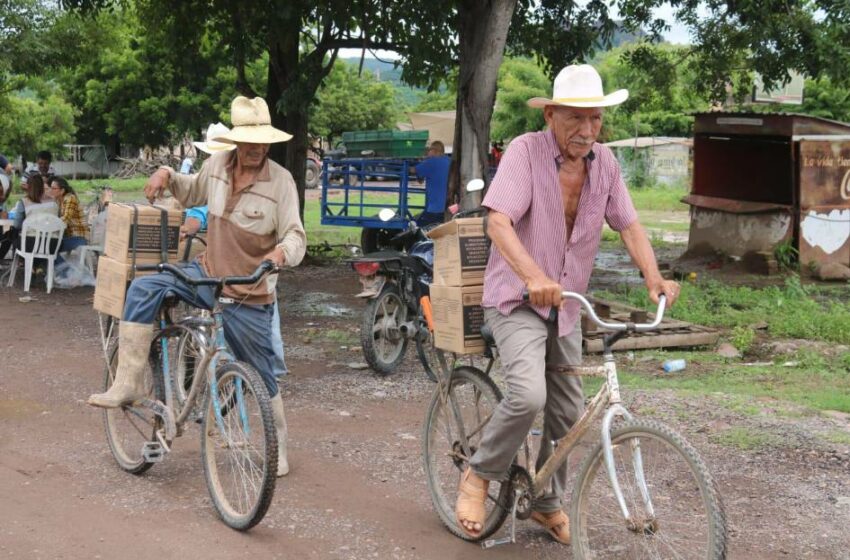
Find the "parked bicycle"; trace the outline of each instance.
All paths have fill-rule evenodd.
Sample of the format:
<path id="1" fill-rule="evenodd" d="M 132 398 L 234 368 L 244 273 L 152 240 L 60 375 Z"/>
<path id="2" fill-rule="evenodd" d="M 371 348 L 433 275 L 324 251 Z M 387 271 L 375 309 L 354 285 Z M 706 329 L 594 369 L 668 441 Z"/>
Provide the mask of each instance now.
<path id="1" fill-rule="evenodd" d="M 227 525 L 238 530 L 247 530 L 262 520 L 272 501 L 276 481 L 278 441 L 267 390 L 259 375 L 252 367 L 235 359 L 225 344 L 223 324 L 223 305 L 239 304 L 220 295 L 226 285 L 254 285 L 275 268 L 271 261 L 264 261 L 250 277 L 191 278 L 179 267 L 170 264 L 138 265 L 138 271 L 170 272 L 181 282 L 193 286 L 213 286 L 216 303 L 211 311 L 202 310 L 175 320 L 172 313 L 179 301 L 168 301 L 160 311 L 160 329 L 151 345 L 145 380 L 148 397 L 129 406 L 103 411 L 107 438 L 112 453 L 121 468 L 133 474 L 141 474 L 163 459 L 188 424 L 197 419 L 201 424 L 201 454 L 207 486 L 216 511 Z M 101 321 L 107 364 L 104 386 L 108 389 L 112 384 L 117 364 L 118 350 L 113 321 Z"/>
<path id="2" fill-rule="evenodd" d="M 606 380 L 572 429 L 555 444 L 555 451 L 540 469 L 535 472 L 531 433 L 517 455 L 507 480 L 490 483 L 486 505 L 487 513 L 481 533 L 473 539 L 459 528 L 455 515 L 458 484 L 482 436 L 483 429 L 503 396 L 489 375 L 495 361 L 495 343 L 486 326 L 482 332 L 488 345 L 488 364 L 485 371 L 466 365 L 456 366 L 452 357 L 438 350 L 438 382 L 426 414 L 422 450 L 428 490 L 439 517 L 452 533 L 466 540 L 482 541 L 495 533 L 510 515 L 512 524 L 508 538 L 484 540 L 484 547 L 515 541 L 515 522 L 531 517 L 536 498 L 544 493 L 550 480 L 594 422 L 602 418 L 600 440 L 588 454 L 578 472 L 572 496 L 570 514 L 573 554 L 576 559 L 693 558 L 718 560 L 726 557 L 726 520 L 720 494 L 708 470 L 696 450 L 677 432 L 657 421 L 636 418 L 623 406 L 612 348 L 616 341 L 630 333 L 654 330 L 662 320 L 666 299 L 662 296 L 653 323 L 641 324 L 604 323 L 595 313 L 589 301 L 578 293 L 563 292 L 562 297 L 578 300 L 594 323 L 610 332 L 604 337 L 603 366 L 569 368 L 564 374 L 599 376 Z"/>

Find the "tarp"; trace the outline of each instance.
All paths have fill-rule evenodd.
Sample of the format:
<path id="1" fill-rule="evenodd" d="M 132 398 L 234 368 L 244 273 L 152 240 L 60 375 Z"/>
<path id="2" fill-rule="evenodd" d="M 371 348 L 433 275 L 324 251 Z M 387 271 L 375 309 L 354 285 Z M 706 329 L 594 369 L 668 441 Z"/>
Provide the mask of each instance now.
<path id="1" fill-rule="evenodd" d="M 406 113 L 410 119 L 413 130 L 429 130 L 429 144 L 434 141 L 439 140 L 445 145 L 447 153 L 450 153 L 453 144 L 455 124 L 455 111 L 441 111 L 435 112 Z"/>

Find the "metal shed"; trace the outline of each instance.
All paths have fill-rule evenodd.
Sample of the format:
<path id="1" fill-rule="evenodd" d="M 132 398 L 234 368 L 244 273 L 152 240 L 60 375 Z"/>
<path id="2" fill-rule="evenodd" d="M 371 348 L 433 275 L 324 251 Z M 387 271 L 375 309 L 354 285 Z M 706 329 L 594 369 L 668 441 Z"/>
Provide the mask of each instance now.
<path id="1" fill-rule="evenodd" d="M 789 242 L 798 252 L 802 271 L 810 270 L 812 266 L 833 261 L 850 267 L 850 124 L 800 114 L 707 112 L 696 114 L 694 145 L 694 172 L 691 193 L 682 200 L 691 206 L 689 254 L 712 250 L 739 257 L 755 252 L 773 253 L 778 245 Z"/>

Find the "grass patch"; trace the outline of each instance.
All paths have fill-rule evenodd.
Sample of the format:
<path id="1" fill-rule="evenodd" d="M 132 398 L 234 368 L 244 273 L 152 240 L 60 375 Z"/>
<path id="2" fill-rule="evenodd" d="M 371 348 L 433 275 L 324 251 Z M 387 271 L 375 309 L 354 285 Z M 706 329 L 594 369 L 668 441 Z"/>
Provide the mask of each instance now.
<path id="1" fill-rule="evenodd" d="M 846 344 L 850 343 L 850 287 L 827 288 L 811 285 L 802 285 L 797 276 L 789 276 L 783 286 L 770 286 L 762 288 L 753 288 L 745 286 L 732 286 L 712 280 L 706 280 L 695 283 L 683 283 L 679 301 L 669 312 L 670 317 L 703 325 L 727 328 L 746 327 L 762 321 L 767 322 L 769 335 L 776 337 L 801 338 Z M 625 286 L 624 290 L 618 293 L 603 292 L 598 294 L 602 297 L 623 300 L 636 306 L 649 309 L 653 307 L 648 298 L 645 288 Z M 844 360 L 850 364 L 850 356 Z"/>
<path id="2" fill-rule="evenodd" d="M 681 202 L 681 198 L 688 194 L 688 188 L 683 185 L 674 185 L 672 186 L 659 186 L 640 188 L 630 188 L 629 193 L 638 212 L 647 210 L 654 211 L 688 211 L 689 206 Z"/>
<path id="3" fill-rule="evenodd" d="M 824 440 L 831 443 L 846 445 L 850 445 L 850 433 L 845 431 L 837 430 L 833 430 L 821 435 L 820 437 Z"/>
<path id="4" fill-rule="evenodd" d="M 359 335 L 348 330 L 338 329 L 322 329 L 319 333 L 322 337 L 330 341 L 340 344 L 352 344 L 359 341 Z"/>
<path id="5" fill-rule="evenodd" d="M 778 447 L 781 443 L 781 438 L 773 434 L 763 431 L 750 428 L 738 427 L 734 427 L 717 434 L 711 435 L 709 438 L 712 442 L 744 450 L 750 450 L 768 447 Z"/>

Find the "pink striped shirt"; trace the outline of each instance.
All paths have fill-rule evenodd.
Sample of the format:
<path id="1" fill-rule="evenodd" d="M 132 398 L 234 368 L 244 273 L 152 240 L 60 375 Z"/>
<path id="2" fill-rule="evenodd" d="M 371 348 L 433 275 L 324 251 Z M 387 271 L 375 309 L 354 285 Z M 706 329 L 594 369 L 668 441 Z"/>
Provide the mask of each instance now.
<path id="1" fill-rule="evenodd" d="M 592 148 L 593 156 L 586 159 L 587 177 L 583 185 L 571 237 L 567 241 L 564 208 L 558 176 L 559 165 L 563 159 L 552 132 L 547 130 L 525 134 L 513 140 L 502 158 L 496 175 L 483 201 L 483 206 L 506 215 L 511 219 L 518 238 L 534 261 L 550 279 L 559 280 L 564 289 L 580 293 L 586 292 L 601 237 L 604 219 L 614 231 L 622 231 L 638 218 L 621 175 L 618 162 L 609 148 L 597 143 Z M 523 303 L 521 297 L 525 285 L 494 246 L 485 273 L 482 306 L 495 308 L 505 316 Z M 580 313 L 579 303 L 571 299 L 559 316 L 559 337 L 571 333 Z M 543 319 L 549 316 L 550 308 L 533 307 Z"/>

